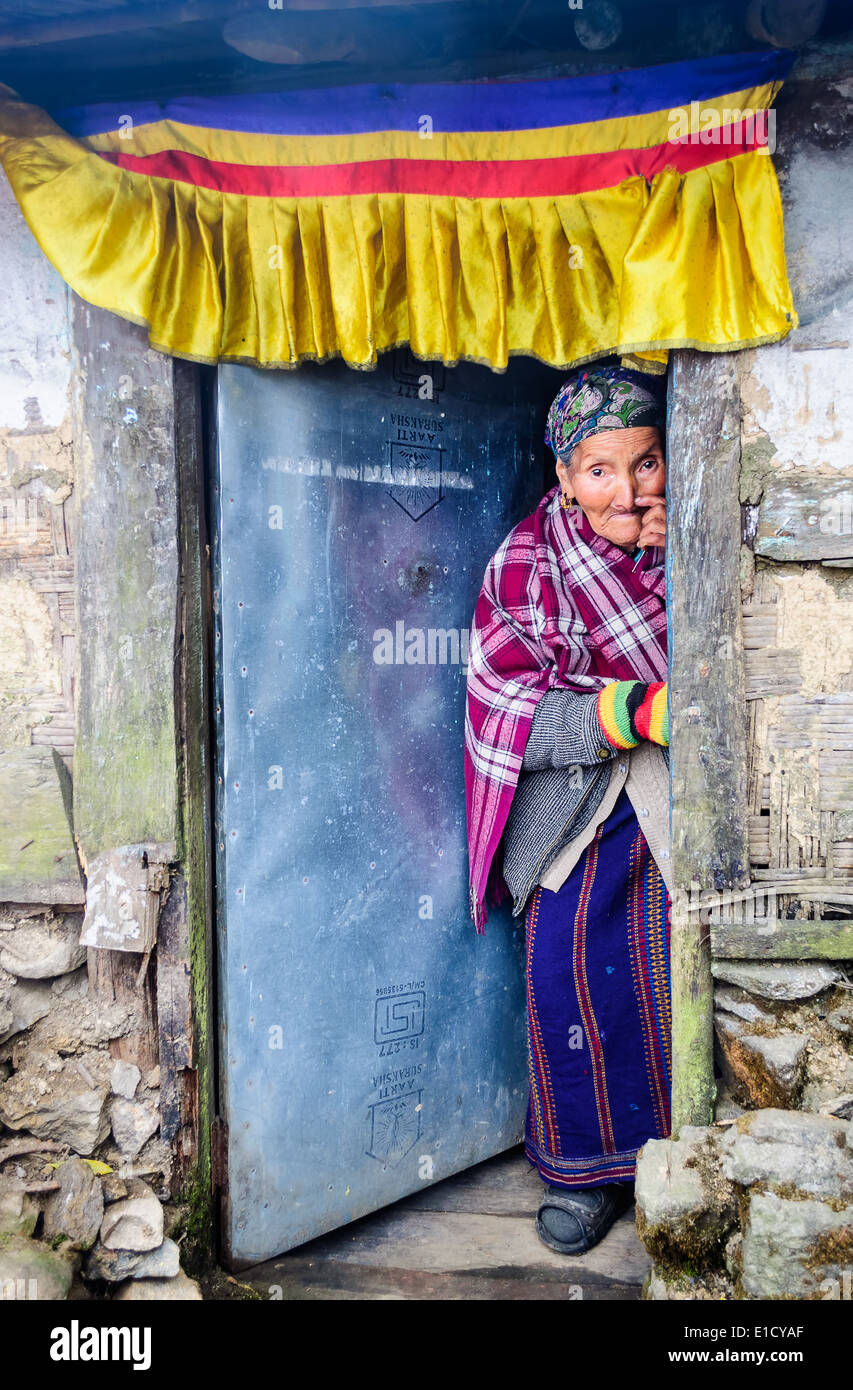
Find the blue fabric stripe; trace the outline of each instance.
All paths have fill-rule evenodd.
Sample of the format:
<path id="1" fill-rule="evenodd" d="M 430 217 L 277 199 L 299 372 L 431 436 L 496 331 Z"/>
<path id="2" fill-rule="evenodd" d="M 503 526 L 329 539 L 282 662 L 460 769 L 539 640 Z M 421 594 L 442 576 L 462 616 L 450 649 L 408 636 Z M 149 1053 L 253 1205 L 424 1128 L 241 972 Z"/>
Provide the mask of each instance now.
<path id="1" fill-rule="evenodd" d="M 181 96 L 162 103 L 126 101 L 63 109 L 52 113 L 57 123 L 71 135 L 83 137 L 122 129 L 121 118 L 132 117 L 134 126 L 167 120 L 208 128 L 262 134 L 295 135 L 334 135 L 417 129 L 423 116 L 430 116 L 435 133 L 506 131 L 573 125 L 682 107 L 784 78 L 796 54 L 788 50 L 770 50 L 709 57 L 606 74 L 538 81 L 355 86 L 207 97 Z"/>

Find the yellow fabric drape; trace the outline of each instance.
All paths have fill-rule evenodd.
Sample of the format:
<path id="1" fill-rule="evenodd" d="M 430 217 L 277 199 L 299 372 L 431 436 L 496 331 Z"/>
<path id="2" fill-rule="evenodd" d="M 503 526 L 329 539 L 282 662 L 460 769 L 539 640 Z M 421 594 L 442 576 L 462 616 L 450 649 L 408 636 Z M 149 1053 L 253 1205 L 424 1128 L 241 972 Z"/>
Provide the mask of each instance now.
<path id="1" fill-rule="evenodd" d="M 406 343 L 422 359 L 474 360 L 502 371 L 513 354 L 526 354 L 563 369 L 607 353 L 650 354 L 649 365 L 660 367 L 666 350 L 682 346 L 718 351 L 772 342 L 797 324 L 786 275 L 781 202 L 772 160 L 765 150 L 744 152 L 683 174 L 666 168 L 648 184 L 641 176 L 603 190 L 562 197 L 469 198 L 403 193 L 294 198 L 245 196 L 121 169 L 67 134 L 39 109 L 8 99 L 0 101 L 0 157 L 25 217 L 45 255 L 81 298 L 148 327 L 152 347 L 200 362 L 224 360 L 278 367 L 340 355 L 354 367 L 370 367 L 381 351 Z"/>

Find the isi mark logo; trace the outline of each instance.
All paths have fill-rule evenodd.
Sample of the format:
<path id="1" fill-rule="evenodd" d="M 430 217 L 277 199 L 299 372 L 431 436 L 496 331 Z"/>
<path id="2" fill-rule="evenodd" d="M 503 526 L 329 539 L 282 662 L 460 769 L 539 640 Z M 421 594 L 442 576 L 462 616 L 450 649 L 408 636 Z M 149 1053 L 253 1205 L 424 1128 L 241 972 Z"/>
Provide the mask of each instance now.
<path id="1" fill-rule="evenodd" d="M 423 1038 L 426 995 L 424 981 L 408 981 L 401 984 L 391 984 L 377 990 L 374 1011 L 374 1039 L 378 1059 L 396 1058 L 394 1062 L 372 1077 L 372 1085 L 376 1088 L 377 1100 L 368 1107 L 370 1143 L 366 1152 L 386 1169 L 397 1165 L 411 1150 L 421 1136 L 424 1064 L 419 1055 Z"/>
<path id="2" fill-rule="evenodd" d="M 441 449 L 433 446 L 390 440 L 390 463 L 393 485 L 386 489 L 388 496 L 414 521 L 418 521 L 442 500 Z"/>

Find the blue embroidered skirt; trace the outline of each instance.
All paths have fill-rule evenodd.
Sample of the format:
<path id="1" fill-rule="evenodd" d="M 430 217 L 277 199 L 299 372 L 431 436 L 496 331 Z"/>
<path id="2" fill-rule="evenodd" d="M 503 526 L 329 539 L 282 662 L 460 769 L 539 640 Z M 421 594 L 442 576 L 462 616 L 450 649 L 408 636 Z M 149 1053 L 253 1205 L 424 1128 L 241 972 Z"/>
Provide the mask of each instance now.
<path id="1" fill-rule="evenodd" d="M 670 1135 L 671 1053 L 669 896 L 625 790 L 558 892 L 536 886 L 526 913 L 529 1099 L 525 1130 L 525 1152 L 546 1183 L 578 1188 L 634 1179 L 636 1153 L 648 1139 Z"/>

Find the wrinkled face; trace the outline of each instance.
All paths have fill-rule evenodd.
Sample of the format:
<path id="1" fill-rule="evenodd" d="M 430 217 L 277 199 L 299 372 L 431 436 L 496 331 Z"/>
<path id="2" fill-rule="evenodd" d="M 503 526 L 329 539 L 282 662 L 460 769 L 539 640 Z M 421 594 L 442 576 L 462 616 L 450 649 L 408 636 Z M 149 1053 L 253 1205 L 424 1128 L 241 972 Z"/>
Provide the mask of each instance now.
<path id="1" fill-rule="evenodd" d="M 660 432 L 656 427 L 641 427 L 602 431 L 583 440 L 573 451 L 570 464 L 558 462 L 556 471 L 563 491 L 574 497 L 586 515 L 594 531 L 620 546 L 634 548 L 640 533 L 644 509 L 635 505 L 636 497 L 661 496 L 665 493 L 665 463 Z"/>

